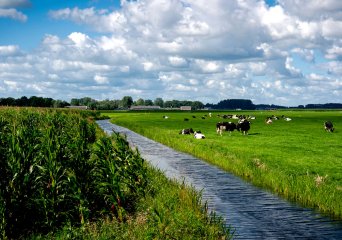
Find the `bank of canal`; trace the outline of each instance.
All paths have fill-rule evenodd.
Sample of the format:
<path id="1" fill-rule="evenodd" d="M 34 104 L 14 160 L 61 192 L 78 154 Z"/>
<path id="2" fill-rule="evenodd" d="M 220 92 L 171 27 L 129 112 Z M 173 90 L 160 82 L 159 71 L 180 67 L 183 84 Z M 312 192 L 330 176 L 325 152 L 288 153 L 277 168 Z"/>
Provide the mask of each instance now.
<path id="1" fill-rule="evenodd" d="M 325 217 L 310 209 L 303 208 L 288 202 L 268 192 L 258 188 L 233 175 L 223 171 L 214 166 L 212 166 L 203 161 L 188 154 L 182 153 L 140 135 L 130 130 L 113 124 L 106 120 L 96 121 L 106 133 L 110 134 L 114 131 L 126 135 L 128 140 L 132 147 L 137 147 L 142 157 L 155 166 L 164 171 L 167 177 L 174 178 L 192 185 L 197 189 L 203 192 L 203 198 L 208 204 L 210 210 L 214 211 L 225 219 L 227 225 L 231 225 L 235 230 L 235 239 L 242 239 L 342 239 L 342 221 L 335 221 Z"/>

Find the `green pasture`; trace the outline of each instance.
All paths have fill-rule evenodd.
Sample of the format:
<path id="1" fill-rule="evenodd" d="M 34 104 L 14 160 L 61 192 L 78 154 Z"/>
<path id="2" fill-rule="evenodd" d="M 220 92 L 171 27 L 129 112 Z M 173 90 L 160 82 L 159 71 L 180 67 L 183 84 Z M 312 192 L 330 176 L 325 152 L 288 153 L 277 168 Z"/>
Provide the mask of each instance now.
<path id="1" fill-rule="evenodd" d="M 239 111 L 211 112 L 213 117 L 209 117 L 208 111 L 188 112 L 114 112 L 105 114 L 111 117 L 113 123 L 124 126 L 150 138 L 184 152 L 190 153 L 225 170 L 240 176 L 256 185 L 272 191 L 289 200 L 294 201 L 308 207 L 313 207 L 324 213 L 336 218 L 342 219 L 342 111 Z M 256 120 L 251 120 L 251 128 L 248 135 L 243 135 L 235 130 L 230 136 L 226 131 L 221 137 L 216 132 L 216 123 L 220 121 L 232 121 L 237 122 L 237 120 L 225 120 L 218 116 L 225 114 L 240 114 L 256 116 Z M 200 131 L 205 135 L 207 139 L 199 140 L 195 139 L 190 135 L 180 135 L 179 131 L 184 128 L 192 128 Z M 269 125 L 265 124 L 265 117 L 274 115 L 280 117 L 284 115 L 293 120 L 288 122 L 280 118 Z M 332 134 L 324 131 L 323 124 L 327 120 L 334 122 L 335 130 Z M 187 117 L 190 121 L 183 121 Z M 168 116 L 167 120 L 162 116 Z"/>

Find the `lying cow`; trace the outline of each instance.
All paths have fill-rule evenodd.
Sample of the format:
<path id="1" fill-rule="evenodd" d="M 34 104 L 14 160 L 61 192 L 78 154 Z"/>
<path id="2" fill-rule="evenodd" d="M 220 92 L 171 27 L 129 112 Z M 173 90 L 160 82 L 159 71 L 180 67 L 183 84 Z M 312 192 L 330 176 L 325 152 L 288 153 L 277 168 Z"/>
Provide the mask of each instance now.
<path id="1" fill-rule="evenodd" d="M 203 135 L 200 131 L 196 132 L 195 130 L 194 134 L 194 138 L 199 139 L 205 139 L 204 133 Z"/>
<path id="2" fill-rule="evenodd" d="M 265 119 L 265 123 L 268 124 L 272 124 L 273 123 L 272 118 L 269 117 Z"/>
<path id="3" fill-rule="evenodd" d="M 333 123 L 331 121 L 327 121 L 324 123 L 324 127 L 327 132 L 333 132 L 334 130 Z"/>
<path id="4" fill-rule="evenodd" d="M 233 132 L 236 128 L 236 124 L 232 122 L 220 122 L 216 124 L 216 129 L 217 135 L 219 132 L 222 137 L 222 131 L 228 131 L 231 136 L 231 132 Z"/>
<path id="5" fill-rule="evenodd" d="M 241 132 L 245 135 L 248 135 L 248 131 L 250 130 L 250 123 L 249 121 L 245 119 L 241 119 L 236 126 L 236 129 Z"/>
<path id="6" fill-rule="evenodd" d="M 189 134 L 193 134 L 194 132 L 192 128 L 187 128 L 189 129 L 183 129 L 178 133 L 180 134 L 184 134 L 182 135 Z"/>

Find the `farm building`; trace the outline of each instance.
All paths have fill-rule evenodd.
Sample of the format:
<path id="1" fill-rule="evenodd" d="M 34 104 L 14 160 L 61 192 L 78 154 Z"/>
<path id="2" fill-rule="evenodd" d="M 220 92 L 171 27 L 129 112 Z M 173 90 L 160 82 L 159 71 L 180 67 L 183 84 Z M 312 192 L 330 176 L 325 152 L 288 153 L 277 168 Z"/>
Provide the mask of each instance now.
<path id="1" fill-rule="evenodd" d="M 192 107 L 190 106 L 182 106 L 181 105 L 180 110 L 189 111 L 193 110 L 192 109 Z"/>
<path id="2" fill-rule="evenodd" d="M 160 108 L 160 106 L 148 106 L 141 105 L 137 106 L 132 106 L 131 105 L 130 110 L 159 110 Z"/>
<path id="3" fill-rule="evenodd" d="M 66 108 L 74 109 L 87 110 L 88 108 L 88 106 L 78 106 L 73 105 L 69 106 L 66 106 Z"/>

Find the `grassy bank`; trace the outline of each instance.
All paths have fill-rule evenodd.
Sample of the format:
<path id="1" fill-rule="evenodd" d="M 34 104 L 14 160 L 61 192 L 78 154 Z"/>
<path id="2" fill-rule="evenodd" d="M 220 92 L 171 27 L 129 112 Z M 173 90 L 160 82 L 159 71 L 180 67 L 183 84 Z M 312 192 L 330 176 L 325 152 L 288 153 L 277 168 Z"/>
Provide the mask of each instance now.
<path id="1" fill-rule="evenodd" d="M 342 215 L 342 132 L 339 128 L 342 124 L 341 111 L 265 111 L 239 112 L 212 112 L 213 117 L 203 116 L 209 112 L 193 112 L 175 113 L 171 112 L 115 113 L 110 114 L 113 123 L 127 127 L 150 138 L 163 143 L 181 151 L 190 153 L 235 174 L 240 176 L 256 185 L 269 189 L 287 199 L 300 203 L 304 206 L 313 207 L 330 216 L 341 219 Z M 230 137 L 226 132 L 222 137 L 216 134 L 215 123 L 224 120 L 216 115 L 228 114 L 227 113 L 252 115 L 257 118 L 252 121 L 250 135 L 246 136 L 234 131 Z M 201 130 L 206 136 L 205 140 L 199 141 L 190 136 L 179 135 L 178 132 L 183 128 L 190 128 Z M 325 132 L 322 125 L 325 120 L 330 120 L 336 125 L 336 130 L 333 134 Z M 289 117 L 293 120 L 288 122 L 281 119 L 274 121 L 269 125 L 265 124 L 265 118 L 272 115 Z M 190 121 L 183 121 L 187 117 Z M 167 119 L 162 117 L 168 115 Z"/>
<path id="2" fill-rule="evenodd" d="M 113 238 L 126 239 L 167 238 L 172 235 L 184 239 L 206 239 L 229 238 L 229 233 L 220 219 L 209 214 L 200 201 L 200 195 L 190 188 L 178 183 L 169 181 L 158 171 L 149 167 L 136 151 L 131 150 L 126 140 L 120 135 L 105 136 L 91 119 L 96 118 L 99 114 L 89 111 L 67 111 L 48 109 L 16 108 L 0 108 L 0 239 L 104 239 Z"/>
<path id="3" fill-rule="evenodd" d="M 37 235 L 30 237 L 35 240 L 46 239 L 87 239 L 91 240 L 96 239 L 137 239 L 135 240 L 155 239 L 233 239 L 232 232 L 229 228 L 224 226 L 222 219 L 208 212 L 206 207 L 201 201 L 201 196 L 195 190 L 176 181 L 167 179 L 160 171 L 148 166 L 148 178 L 151 182 L 148 185 L 147 192 L 145 197 L 137 200 L 135 213 L 129 215 L 126 221 L 122 222 L 115 219 L 104 218 L 100 219 L 95 222 L 89 222 L 80 228 L 66 226 L 58 232 L 53 232 L 47 235 L 41 236 Z"/>

